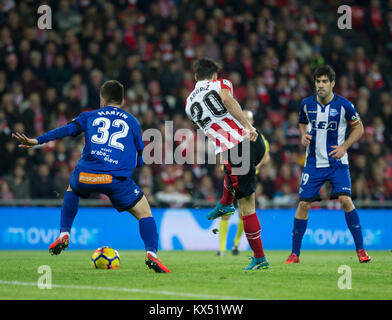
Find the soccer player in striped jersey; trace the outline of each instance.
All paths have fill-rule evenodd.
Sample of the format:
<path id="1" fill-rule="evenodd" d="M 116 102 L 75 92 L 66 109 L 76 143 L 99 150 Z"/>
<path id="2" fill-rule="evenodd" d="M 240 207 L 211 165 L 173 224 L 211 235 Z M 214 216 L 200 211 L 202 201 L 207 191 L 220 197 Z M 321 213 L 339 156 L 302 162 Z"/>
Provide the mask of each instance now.
<path id="1" fill-rule="evenodd" d="M 309 210 L 312 202 L 321 200 L 319 191 L 322 185 L 328 181 L 332 184 L 332 189 L 330 198 L 339 200 L 345 213 L 346 223 L 353 237 L 359 262 L 367 262 L 371 260 L 363 246 L 363 238 L 358 213 L 351 199 L 351 181 L 347 151 L 362 135 L 364 131 L 362 122 L 352 103 L 346 99 L 333 92 L 335 81 L 335 72 L 329 65 L 319 67 L 314 73 L 313 78 L 315 84 L 316 94 L 303 99 L 301 103 L 299 117 L 299 125 L 302 137 L 301 142 L 306 148 L 306 160 L 299 190 L 299 203 L 295 215 L 292 236 L 292 252 L 285 263 L 299 263 L 300 250 L 303 236 L 306 230 Z M 351 132 L 346 140 L 346 128 L 350 126 Z"/>
<path id="2" fill-rule="evenodd" d="M 227 193 L 227 203 L 231 204 L 235 196 L 238 201 L 239 212 L 242 218 L 245 233 L 250 246 L 254 254 L 249 265 L 244 270 L 251 270 L 268 268 L 269 264 L 264 254 L 260 233 L 261 229 L 259 220 L 255 210 L 256 168 L 265 154 L 265 144 L 260 134 L 249 122 L 244 115 L 240 105 L 233 96 L 233 89 L 230 80 L 218 78 L 219 66 L 213 59 L 203 58 L 196 62 L 195 67 L 195 89 L 191 92 L 186 101 L 185 111 L 187 115 L 206 135 L 215 146 L 215 154 L 222 154 L 224 160 L 225 180 L 229 189 L 235 191 L 234 195 L 230 192 Z M 217 218 L 230 212 L 231 208 L 227 205 L 228 211 L 223 210 L 213 218 Z"/>
<path id="3" fill-rule="evenodd" d="M 224 208 L 228 206 L 233 209 L 233 210 L 222 216 L 220 221 L 219 236 L 220 248 L 218 252 L 217 251 L 217 256 L 224 256 L 226 248 L 227 240 L 228 226 L 230 215 L 235 214 L 235 209 L 233 205 L 234 198 L 233 191 L 228 187 L 226 178 L 226 183 L 224 183 L 223 188 L 223 193 L 222 197 L 215 208 L 211 211 L 209 213 L 207 217 L 208 219 L 212 219 L 215 217 L 220 215 L 220 211 Z M 239 255 L 239 246 L 240 240 L 244 230 L 243 226 L 243 222 L 241 216 L 239 216 L 239 220 L 237 225 L 237 229 L 232 250 L 232 255 Z M 269 150 L 269 144 L 262 134 L 266 149 L 263 157 L 260 163 L 256 167 L 256 175 L 258 174 L 258 170 L 262 165 L 267 163 L 270 159 Z M 249 110 L 244 110 L 243 112 L 245 117 L 252 126 L 254 122 L 253 117 L 253 112 Z M 227 203 L 228 198 L 232 202 Z"/>

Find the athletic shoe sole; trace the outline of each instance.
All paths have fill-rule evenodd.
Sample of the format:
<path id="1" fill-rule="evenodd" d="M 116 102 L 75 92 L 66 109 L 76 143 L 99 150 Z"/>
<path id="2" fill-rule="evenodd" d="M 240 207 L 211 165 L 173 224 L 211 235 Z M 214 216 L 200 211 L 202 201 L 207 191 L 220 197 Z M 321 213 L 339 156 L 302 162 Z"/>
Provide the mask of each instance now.
<path id="1" fill-rule="evenodd" d="M 149 259 L 148 258 L 145 262 L 145 263 L 148 267 L 148 268 L 152 269 L 157 273 L 168 273 L 168 272 L 162 269 L 157 262 L 153 261 Z"/>

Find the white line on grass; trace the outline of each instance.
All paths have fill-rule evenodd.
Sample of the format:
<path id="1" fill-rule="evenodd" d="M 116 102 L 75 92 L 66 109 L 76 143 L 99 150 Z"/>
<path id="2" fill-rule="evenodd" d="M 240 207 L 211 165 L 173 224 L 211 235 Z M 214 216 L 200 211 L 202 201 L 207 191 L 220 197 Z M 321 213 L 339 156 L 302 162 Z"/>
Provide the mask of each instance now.
<path id="1" fill-rule="evenodd" d="M 52 288 L 67 289 L 93 290 L 102 291 L 127 292 L 136 293 L 140 293 L 157 294 L 169 296 L 180 296 L 190 298 L 210 299 L 225 300 L 257 300 L 252 298 L 236 297 L 228 296 L 223 296 L 204 294 L 198 294 L 179 292 L 168 291 L 131 288 L 107 287 L 92 286 L 70 285 L 66 285 L 52 284 Z M 0 285 L 26 286 L 37 286 L 37 282 L 32 282 L 10 281 L 0 280 Z"/>

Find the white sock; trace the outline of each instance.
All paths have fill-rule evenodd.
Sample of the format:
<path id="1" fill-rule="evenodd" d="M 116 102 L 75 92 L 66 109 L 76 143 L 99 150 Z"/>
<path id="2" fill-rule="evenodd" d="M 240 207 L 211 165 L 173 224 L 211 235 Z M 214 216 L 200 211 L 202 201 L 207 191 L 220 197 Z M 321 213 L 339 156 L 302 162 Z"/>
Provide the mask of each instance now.
<path id="1" fill-rule="evenodd" d="M 147 254 L 149 254 L 153 256 L 154 258 L 158 258 L 157 257 L 156 253 L 149 251 L 147 251 Z"/>
<path id="2" fill-rule="evenodd" d="M 61 239 L 64 235 L 68 235 L 69 237 L 70 233 L 68 232 L 62 232 L 60 233 L 60 237 Z"/>

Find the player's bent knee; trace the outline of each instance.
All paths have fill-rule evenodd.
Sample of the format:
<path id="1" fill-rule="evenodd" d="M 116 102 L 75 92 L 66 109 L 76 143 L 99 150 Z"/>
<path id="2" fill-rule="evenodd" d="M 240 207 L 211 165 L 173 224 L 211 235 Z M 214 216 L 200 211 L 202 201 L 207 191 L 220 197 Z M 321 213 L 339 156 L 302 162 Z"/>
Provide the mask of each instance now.
<path id="1" fill-rule="evenodd" d="M 298 205 L 301 210 L 305 210 L 307 211 L 309 210 L 311 206 L 311 202 L 304 201 L 300 201 Z"/>
<path id="2" fill-rule="evenodd" d="M 238 201 L 239 213 L 240 211 L 241 216 L 246 216 L 255 213 L 255 200 L 254 193 L 250 195 L 240 199 Z"/>
<path id="3" fill-rule="evenodd" d="M 301 219 L 307 219 L 308 217 L 308 213 L 310 209 L 311 205 L 311 202 L 301 201 L 300 201 L 298 205 L 297 211 L 295 217 Z"/>
<path id="4" fill-rule="evenodd" d="M 350 196 L 342 195 L 338 198 L 341 204 L 344 211 L 349 212 L 347 211 L 352 211 L 354 209 L 354 205 Z"/>
<path id="5" fill-rule="evenodd" d="M 139 220 L 146 217 L 151 217 L 152 215 L 150 207 L 148 202 L 145 196 L 143 194 L 143 197 L 137 202 L 135 206 L 129 209 L 128 212 L 129 212 Z"/>

